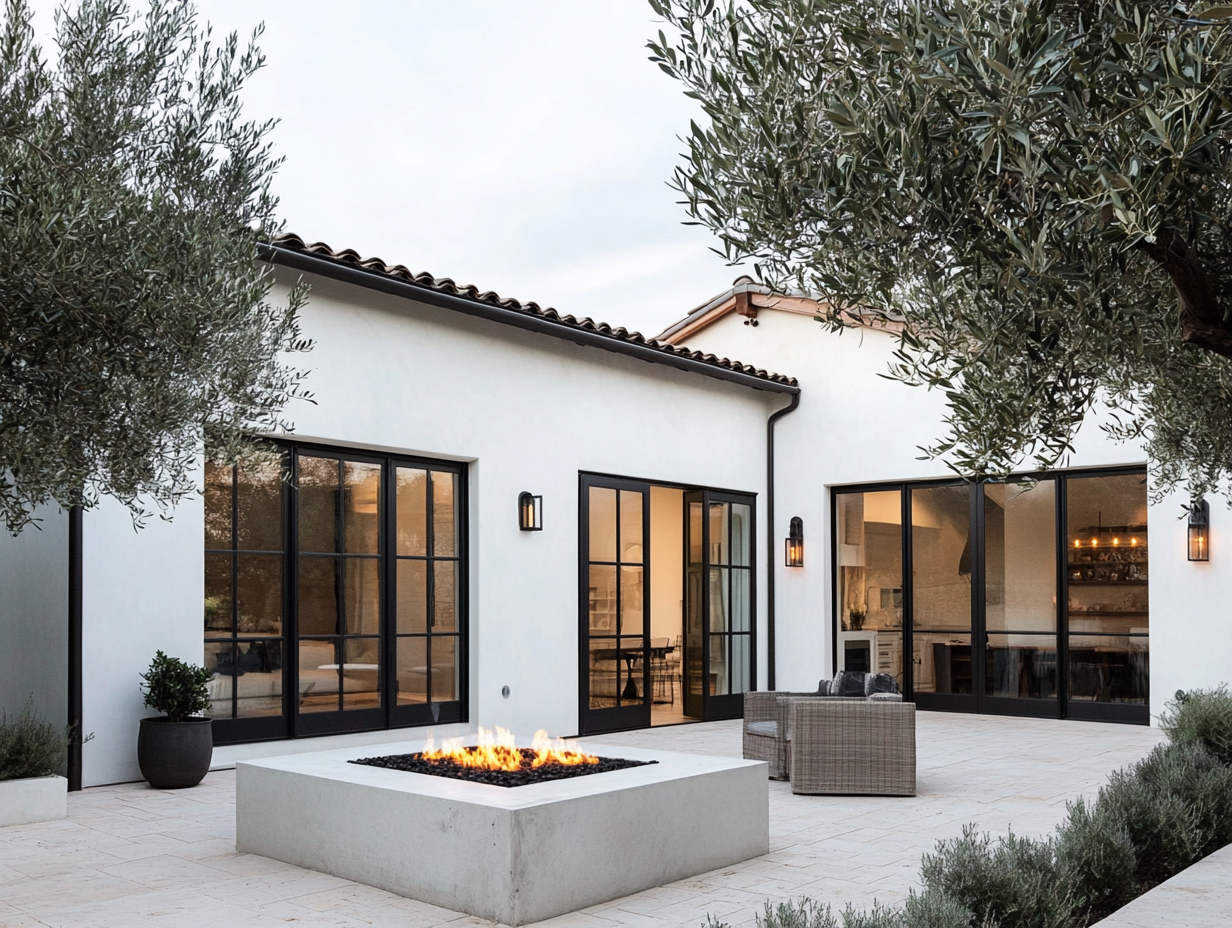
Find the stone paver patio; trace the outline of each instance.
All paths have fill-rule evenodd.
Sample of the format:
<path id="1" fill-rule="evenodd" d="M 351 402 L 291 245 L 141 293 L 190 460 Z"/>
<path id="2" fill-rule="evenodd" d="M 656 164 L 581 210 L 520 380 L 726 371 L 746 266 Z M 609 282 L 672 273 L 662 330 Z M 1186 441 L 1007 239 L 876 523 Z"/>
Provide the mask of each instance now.
<path id="1" fill-rule="evenodd" d="M 771 848 L 770 855 L 539 923 L 552 928 L 613 928 L 617 925 L 697 926 L 710 914 L 735 926 L 751 925 L 764 901 L 808 896 L 841 906 L 900 901 L 915 883 L 921 854 L 971 821 L 994 833 L 1044 834 L 1064 816 L 1066 800 L 1095 793 L 1110 771 L 1140 758 L 1164 738 L 1158 730 L 1132 726 L 926 713 L 918 714 L 918 797 L 910 798 L 797 797 L 785 782 L 770 784 Z M 194 790 L 159 792 L 139 783 L 97 788 L 69 796 L 69 818 L 58 822 L 0 829 L 0 925 L 10 928 L 29 926 L 135 928 L 151 926 L 303 926 L 339 928 L 488 924 L 476 919 L 347 881 L 234 851 L 234 772 L 219 770 Z M 646 730 L 594 740 L 677 751 L 740 756 L 740 722 L 723 722 Z"/>

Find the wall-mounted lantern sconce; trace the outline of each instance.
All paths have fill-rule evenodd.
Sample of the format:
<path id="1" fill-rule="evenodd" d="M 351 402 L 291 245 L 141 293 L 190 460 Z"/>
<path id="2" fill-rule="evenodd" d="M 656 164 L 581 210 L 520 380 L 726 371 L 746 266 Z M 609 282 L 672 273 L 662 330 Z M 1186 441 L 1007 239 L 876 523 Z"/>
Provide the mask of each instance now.
<path id="1" fill-rule="evenodd" d="M 542 531 L 542 496 L 523 491 L 518 497 L 519 521 L 519 528 L 523 531 Z"/>
<path id="2" fill-rule="evenodd" d="M 1209 561 L 1209 506 L 1206 500 L 1200 500 L 1191 503 L 1188 509 L 1188 561 Z"/>
<path id="3" fill-rule="evenodd" d="M 785 553 L 785 566 L 790 567 L 803 567 L 803 534 L 802 519 L 798 517 L 792 517 L 789 524 L 789 534 L 786 540 Z"/>

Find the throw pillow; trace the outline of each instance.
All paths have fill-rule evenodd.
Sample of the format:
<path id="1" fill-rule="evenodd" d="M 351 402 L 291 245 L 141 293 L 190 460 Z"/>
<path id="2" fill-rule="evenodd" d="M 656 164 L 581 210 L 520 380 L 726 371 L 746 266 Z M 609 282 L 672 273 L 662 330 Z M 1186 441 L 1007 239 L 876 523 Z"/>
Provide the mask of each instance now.
<path id="1" fill-rule="evenodd" d="M 817 693 L 818 696 L 827 696 L 830 692 L 831 681 L 828 679 L 821 679 L 818 686 Z"/>
<path id="2" fill-rule="evenodd" d="M 865 673 L 856 671 L 839 671 L 830 684 L 829 696 L 846 697 L 865 696 Z"/>
<path id="3" fill-rule="evenodd" d="M 899 693 L 898 687 L 895 679 L 892 675 L 884 673 L 868 674 L 865 683 L 864 695 L 869 696 L 875 693 Z"/>

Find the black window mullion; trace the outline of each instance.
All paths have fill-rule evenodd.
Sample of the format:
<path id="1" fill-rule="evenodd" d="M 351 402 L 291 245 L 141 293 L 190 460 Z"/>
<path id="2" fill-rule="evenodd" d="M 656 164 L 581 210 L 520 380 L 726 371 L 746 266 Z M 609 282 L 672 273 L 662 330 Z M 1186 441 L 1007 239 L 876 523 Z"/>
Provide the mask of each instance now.
<path id="1" fill-rule="evenodd" d="M 232 476 L 231 494 L 230 559 L 230 600 L 231 624 L 229 646 L 231 662 L 231 701 L 230 719 L 238 718 L 238 645 L 236 640 L 238 635 L 238 495 L 239 470 L 238 464 L 233 464 L 231 468 Z"/>
<path id="2" fill-rule="evenodd" d="M 1069 639 L 1068 581 L 1068 562 L 1069 558 L 1067 525 L 1068 519 L 1068 477 L 1059 475 L 1056 479 L 1056 501 L 1055 545 L 1057 553 L 1057 580 L 1056 584 L 1057 602 L 1056 627 L 1057 635 L 1057 682 L 1058 718 L 1068 717 Z"/>
<path id="3" fill-rule="evenodd" d="M 914 698 L 914 594 L 913 582 L 914 578 L 912 524 L 912 493 L 908 485 L 899 485 L 901 519 L 900 532 L 901 560 L 900 579 L 903 591 L 903 619 L 902 624 L 903 646 L 902 664 L 903 672 L 903 691 L 909 700 Z M 875 667 L 876 655 L 870 654 L 870 666 Z"/>
<path id="4" fill-rule="evenodd" d="M 424 632 L 425 650 L 425 702 L 429 705 L 433 705 L 434 681 L 433 661 L 436 599 L 435 590 L 435 511 L 434 470 L 425 468 L 425 628 Z"/>

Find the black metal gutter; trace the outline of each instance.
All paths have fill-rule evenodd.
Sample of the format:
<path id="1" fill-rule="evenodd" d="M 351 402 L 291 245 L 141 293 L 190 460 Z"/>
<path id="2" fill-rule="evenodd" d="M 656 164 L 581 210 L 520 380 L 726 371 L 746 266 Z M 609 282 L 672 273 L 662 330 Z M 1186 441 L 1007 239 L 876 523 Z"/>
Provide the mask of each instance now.
<path id="1" fill-rule="evenodd" d="M 260 257 L 272 263 L 465 314 L 590 347 L 594 347 L 763 391 L 798 396 L 800 389 L 797 385 L 781 383 L 671 353 L 645 345 L 582 329 L 531 314 L 475 301 L 412 284 L 383 273 L 292 249 L 264 243 L 259 248 Z"/>
<path id="2" fill-rule="evenodd" d="M 82 774 L 83 650 L 83 574 L 82 507 L 78 505 L 70 508 L 68 515 L 69 524 L 68 547 L 68 641 L 67 722 L 72 729 L 67 751 L 67 767 L 68 791 L 82 790 Z"/>
<path id="3" fill-rule="evenodd" d="M 774 691 L 776 681 L 775 667 L 776 663 L 776 552 L 777 548 L 774 524 L 775 504 L 774 454 L 775 446 L 775 425 L 780 418 L 794 411 L 799 405 L 800 395 L 798 391 L 792 395 L 789 404 L 773 413 L 767 421 L 767 552 L 768 556 L 767 575 L 767 690 Z"/>

